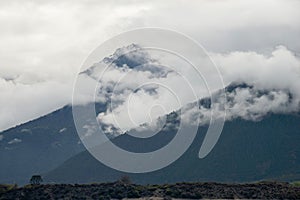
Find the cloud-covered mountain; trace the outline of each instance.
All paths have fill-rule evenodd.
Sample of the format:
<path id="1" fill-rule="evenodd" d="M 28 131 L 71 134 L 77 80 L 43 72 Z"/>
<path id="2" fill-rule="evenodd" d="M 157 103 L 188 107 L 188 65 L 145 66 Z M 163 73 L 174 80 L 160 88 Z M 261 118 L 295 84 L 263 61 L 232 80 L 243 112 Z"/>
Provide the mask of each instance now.
<path id="1" fill-rule="evenodd" d="M 161 123 L 164 115 L 180 109 L 183 120 L 189 123 L 197 122 L 196 115 L 200 115 L 200 124 L 208 124 L 210 119 L 211 108 L 198 105 L 198 100 L 207 98 L 211 93 L 215 100 L 215 112 L 220 114 L 226 110 L 226 120 L 231 120 L 239 117 L 244 119 L 257 121 L 270 113 L 281 114 L 298 112 L 300 105 L 300 93 L 298 89 L 300 82 L 300 59 L 285 47 L 279 46 L 268 56 L 263 56 L 252 52 L 223 54 L 212 54 L 211 56 L 220 66 L 222 78 L 228 86 L 223 94 L 221 88 L 217 88 L 213 91 L 207 91 L 205 82 L 191 76 L 194 72 L 181 62 L 178 68 L 173 68 L 163 64 L 167 62 L 174 63 L 178 60 L 161 52 L 145 48 L 135 44 L 116 49 L 115 53 L 82 72 L 80 78 L 91 79 L 92 84 L 98 84 L 96 100 L 106 104 L 107 108 L 104 112 L 98 113 L 98 120 L 103 126 L 104 131 L 109 132 L 113 129 L 120 134 L 143 125 L 150 123 L 154 126 Z M 212 78 L 215 74 L 208 74 L 207 79 Z M 191 91 L 191 88 L 195 91 L 197 99 Z M 244 62 L 250 60 L 248 64 Z"/>
<path id="2" fill-rule="evenodd" d="M 191 84 L 195 86 L 199 99 L 186 93 L 188 86 L 181 82 L 182 78 L 176 71 L 163 65 L 163 59 L 156 54 L 133 44 L 119 49 L 112 55 L 95 64 L 81 73 L 79 78 L 98 84 L 96 109 L 98 122 L 109 136 L 115 137 L 114 141 L 119 145 L 133 151 L 146 151 L 159 148 L 172 139 L 176 132 L 177 124 L 181 122 L 200 127 L 195 142 L 185 155 L 173 165 L 161 171 L 140 178 L 134 175 L 137 181 L 161 182 L 187 180 L 246 181 L 266 178 L 280 178 L 288 180 L 294 179 L 291 175 L 298 177 L 299 161 L 299 92 L 297 88 L 299 72 L 299 59 L 284 47 L 277 48 L 270 57 L 261 56 L 249 53 L 212 56 L 226 65 L 222 68 L 226 83 L 230 83 L 225 89 L 226 98 L 224 103 L 220 90 L 215 90 L 212 94 L 217 101 L 215 106 L 222 112 L 226 109 L 226 121 L 224 131 L 218 144 L 209 157 L 203 160 L 198 160 L 197 155 L 206 128 L 210 118 L 211 100 L 203 84 L 190 80 Z M 49 181 L 79 182 L 94 181 L 105 181 L 117 178 L 122 174 L 109 169 L 98 163 L 86 152 L 77 135 L 70 106 L 67 106 L 45 116 L 0 133 L 0 153 L 2 162 L 0 168 L 0 179 L 6 182 L 12 182 L 25 183 L 32 174 L 39 173 L 44 173 Z M 141 126 L 143 131 L 158 127 L 159 134 L 144 141 L 127 136 L 130 131 L 141 131 Z M 250 70 L 247 76 L 234 67 L 230 70 L 224 70 L 237 65 L 242 56 L 251 58 L 249 62 L 256 65 L 246 65 L 244 69 Z M 269 71 L 273 67 L 281 71 L 281 76 L 286 76 L 284 83 L 275 78 L 270 79 Z M 90 123 L 88 118 L 86 124 L 82 127 L 86 132 L 87 136 L 93 134 L 99 125 Z M 176 91 L 176 95 L 183 97 L 184 101 L 179 103 L 174 100 L 173 94 L 159 84 L 163 84 Z M 82 103 L 74 106 L 83 107 L 92 102 L 85 101 L 84 94 Z M 105 66 L 109 66 L 104 77 L 99 79 L 100 74 Z M 261 67 L 262 73 L 255 71 L 257 66 Z M 143 86 L 145 82 L 157 83 Z M 130 119 L 126 110 L 130 109 Z M 194 124 L 199 119 L 201 124 Z M 172 176 L 176 172 L 179 176 Z M 260 75 L 255 77 L 254 72 Z M 118 123 L 111 118 L 115 117 Z M 94 170 L 85 170 L 89 168 Z"/>

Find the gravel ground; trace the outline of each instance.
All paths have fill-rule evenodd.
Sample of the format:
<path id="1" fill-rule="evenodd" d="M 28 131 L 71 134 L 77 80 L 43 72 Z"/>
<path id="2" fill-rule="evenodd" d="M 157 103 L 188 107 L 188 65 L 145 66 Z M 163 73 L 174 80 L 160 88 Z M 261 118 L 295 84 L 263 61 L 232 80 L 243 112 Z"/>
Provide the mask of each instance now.
<path id="1" fill-rule="evenodd" d="M 147 185 L 147 186 L 117 182 L 112 183 L 86 184 L 60 184 L 36 185 L 38 186 L 28 185 L 20 188 L 14 187 L 11 188 L 7 191 L 0 191 L 0 199 L 26 200 L 43 199 L 47 200 L 54 199 L 62 199 L 66 200 L 73 199 L 84 199 L 88 200 L 95 199 L 158 199 L 235 199 L 300 199 L 300 187 L 292 185 L 288 183 L 274 182 L 264 182 L 249 184 L 232 184 L 210 183 L 182 183 L 158 185 Z"/>

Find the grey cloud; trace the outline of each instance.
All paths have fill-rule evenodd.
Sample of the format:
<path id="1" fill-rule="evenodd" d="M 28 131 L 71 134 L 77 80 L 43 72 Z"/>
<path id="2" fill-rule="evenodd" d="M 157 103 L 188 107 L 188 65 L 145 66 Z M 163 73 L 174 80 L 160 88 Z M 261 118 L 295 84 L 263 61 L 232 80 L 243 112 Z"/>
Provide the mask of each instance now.
<path id="1" fill-rule="evenodd" d="M 298 9 L 300 6 L 300 2 L 291 0 L 286 1 L 282 0 L 274 1 L 266 0 L 234 1 L 236 0 L 216 1 L 201 0 L 199 1 L 189 2 L 188 4 L 182 1 L 171 1 L 167 3 L 164 1 L 156 2 L 151 9 L 145 12 L 138 21 L 141 26 L 146 26 L 165 27 L 185 33 L 195 39 L 210 51 L 219 52 L 244 51 L 258 51 L 262 52 L 267 51 L 275 45 L 281 44 L 286 46 L 295 51 L 300 51 L 300 44 L 295 41 L 300 33 L 300 16 Z"/>

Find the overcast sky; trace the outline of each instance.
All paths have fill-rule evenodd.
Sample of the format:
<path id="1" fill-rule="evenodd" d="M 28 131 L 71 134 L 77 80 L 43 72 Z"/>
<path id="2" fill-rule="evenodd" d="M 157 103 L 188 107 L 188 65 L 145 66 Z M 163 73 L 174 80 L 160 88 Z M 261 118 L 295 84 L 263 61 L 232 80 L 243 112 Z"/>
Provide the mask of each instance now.
<path id="1" fill-rule="evenodd" d="M 293 79 L 298 84 L 299 63 L 296 56 L 300 53 L 300 44 L 299 40 L 300 30 L 300 1 L 294 0 L 213 0 L 185 1 L 181 0 L 147 1 L 140 0 L 136 1 L 123 0 L 117 1 L 99 1 L 77 0 L 63 1 L 55 0 L 43 1 L 1 0 L 0 5 L 0 99 L 0 131 L 45 114 L 71 102 L 73 82 L 84 60 L 93 49 L 109 38 L 124 31 L 142 27 L 159 27 L 172 29 L 187 34 L 203 45 L 212 56 L 216 58 L 218 64 L 234 68 L 244 76 L 247 72 L 240 66 L 238 61 L 244 60 L 246 64 L 253 60 L 254 67 L 252 71 L 264 66 L 265 61 L 269 71 L 264 71 L 271 79 L 274 75 L 274 66 L 278 66 L 282 62 L 291 63 L 292 72 L 285 77 L 287 80 L 294 71 Z M 267 60 L 267 56 L 273 56 L 277 59 Z M 283 72 L 285 68 L 280 65 L 279 69 Z M 291 86 L 289 81 L 285 87 Z M 247 65 L 247 69 L 252 67 Z M 298 87 L 294 83 L 293 87 Z"/>

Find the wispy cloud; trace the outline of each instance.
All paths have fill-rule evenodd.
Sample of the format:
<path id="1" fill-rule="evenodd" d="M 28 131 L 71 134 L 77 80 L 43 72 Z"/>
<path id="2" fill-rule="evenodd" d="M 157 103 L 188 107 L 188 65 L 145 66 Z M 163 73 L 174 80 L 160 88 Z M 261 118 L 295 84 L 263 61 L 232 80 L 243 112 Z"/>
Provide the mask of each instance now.
<path id="1" fill-rule="evenodd" d="M 14 144 L 22 142 L 22 140 L 18 138 L 14 138 L 14 139 L 8 142 L 8 144 Z"/>

